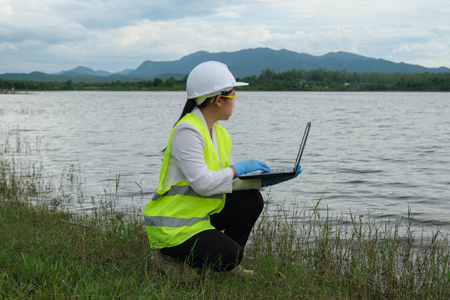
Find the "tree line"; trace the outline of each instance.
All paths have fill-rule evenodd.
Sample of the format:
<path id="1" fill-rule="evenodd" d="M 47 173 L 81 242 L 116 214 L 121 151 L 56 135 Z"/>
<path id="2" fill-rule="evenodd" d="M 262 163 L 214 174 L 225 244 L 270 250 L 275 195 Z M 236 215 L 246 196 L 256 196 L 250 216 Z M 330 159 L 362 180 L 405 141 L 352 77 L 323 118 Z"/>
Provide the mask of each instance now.
<path id="1" fill-rule="evenodd" d="M 6 80 L 0 79 L 0 90 L 9 90 L 15 85 L 16 90 L 39 91 L 73 90 L 93 90 L 116 91 L 127 91 L 140 90 L 159 91 L 184 90 L 186 79 L 181 80 L 177 80 L 173 78 L 169 78 L 164 81 L 162 79 L 156 78 L 154 80 L 136 81 L 116 81 L 97 83 L 92 83 L 81 81 L 76 82 L 68 79 L 66 82 L 59 82 L 55 81 L 51 82 L 27 81 L 23 80 Z"/>
<path id="2" fill-rule="evenodd" d="M 258 77 L 252 76 L 242 78 L 243 81 L 251 83 L 249 87 L 244 87 L 244 89 L 270 91 L 297 91 L 301 90 L 338 91 L 450 91 L 450 73 L 415 73 L 411 74 L 399 73 L 381 73 L 377 72 L 365 73 L 351 73 L 346 71 L 310 70 L 294 70 L 278 73 L 266 68 Z"/>
<path id="3" fill-rule="evenodd" d="M 249 86 L 238 88 L 242 90 L 265 91 L 450 91 L 450 73 L 415 73 L 411 74 L 401 73 L 381 73 L 377 72 L 361 73 L 343 71 L 313 70 L 292 70 L 278 73 L 267 68 L 258 76 L 247 76 L 236 80 L 248 82 Z M 74 82 L 70 80 L 63 82 L 44 82 L 0 79 L 0 89 L 7 90 L 15 86 L 16 90 L 35 90 L 39 91 L 64 90 L 96 90 L 119 91 L 184 91 L 187 77 L 181 79 L 169 78 L 165 80 L 159 79 L 136 81 L 114 81 L 103 83 Z"/>

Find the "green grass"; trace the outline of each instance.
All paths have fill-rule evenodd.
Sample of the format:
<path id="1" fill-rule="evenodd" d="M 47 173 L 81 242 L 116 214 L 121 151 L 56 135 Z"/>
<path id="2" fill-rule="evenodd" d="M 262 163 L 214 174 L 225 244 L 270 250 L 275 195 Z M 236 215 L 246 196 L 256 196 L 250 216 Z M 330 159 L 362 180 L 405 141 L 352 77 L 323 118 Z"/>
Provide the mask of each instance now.
<path id="1" fill-rule="evenodd" d="M 404 219 L 393 224 L 376 222 L 368 218 L 362 219 L 352 215 L 350 222 L 330 216 L 318 201 L 314 210 L 309 211 L 304 208 L 280 206 L 277 212 L 269 214 L 267 207 L 253 231 L 252 240 L 246 250 L 243 267 L 255 270 L 255 276 L 245 277 L 230 273 L 215 273 L 209 270 L 200 271 L 198 277 L 187 280 L 159 273 L 151 263 L 152 251 L 149 246 L 140 211 L 118 212 L 115 207 L 116 195 L 90 200 L 97 204 L 99 208 L 90 214 L 66 211 L 63 204 L 72 201 L 82 201 L 80 169 L 72 165 L 65 169 L 57 183 L 44 180 L 41 168 L 26 155 L 35 151 L 16 130 L 3 131 L 0 165 L 0 299 L 228 299 L 450 299 L 448 237 L 439 231 L 428 237 L 414 237 L 410 229 L 410 211 Z M 116 176 L 116 193 L 120 180 L 120 172 Z"/>
<path id="2" fill-rule="evenodd" d="M 140 225 L 129 222 L 125 225 L 124 220 L 110 221 L 103 231 L 92 226 L 99 222 L 104 222 L 104 218 L 74 216 L 73 214 L 52 209 L 47 206 L 35 206 L 19 201 L 2 201 L 0 208 L 0 221 L 2 225 L 0 236 L 2 243 L 0 254 L 0 298 L 52 298 L 93 298 L 127 295 L 131 298 L 142 293 L 143 286 L 151 287 L 153 283 L 151 266 L 148 262 L 149 252 L 145 234 Z M 75 225 L 82 222 L 88 225 Z"/>

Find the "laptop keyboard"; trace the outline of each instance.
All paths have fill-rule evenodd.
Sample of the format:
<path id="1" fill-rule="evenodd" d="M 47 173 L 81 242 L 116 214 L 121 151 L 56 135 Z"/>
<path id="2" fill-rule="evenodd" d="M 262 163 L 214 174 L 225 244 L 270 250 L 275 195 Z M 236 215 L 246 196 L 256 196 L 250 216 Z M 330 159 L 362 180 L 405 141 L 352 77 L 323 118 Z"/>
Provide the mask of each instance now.
<path id="1" fill-rule="evenodd" d="M 273 168 L 270 173 L 284 173 L 286 170 L 286 168 Z"/>

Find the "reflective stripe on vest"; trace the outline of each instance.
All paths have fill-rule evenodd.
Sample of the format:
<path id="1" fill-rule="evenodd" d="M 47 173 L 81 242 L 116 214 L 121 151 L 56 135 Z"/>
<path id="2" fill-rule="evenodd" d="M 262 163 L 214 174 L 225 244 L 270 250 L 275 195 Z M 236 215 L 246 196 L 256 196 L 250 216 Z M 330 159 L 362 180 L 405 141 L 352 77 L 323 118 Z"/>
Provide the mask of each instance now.
<path id="1" fill-rule="evenodd" d="M 203 220 L 205 221 L 209 220 L 209 219 L 208 215 L 203 218 L 199 218 L 195 217 L 187 219 L 185 218 L 166 217 L 162 216 L 144 216 L 146 226 L 159 226 L 175 228 L 175 227 L 190 226 L 198 222 Z"/>
<path id="2" fill-rule="evenodd" d="M 189 186 L 172 186 L 171 189 L 162 195 L 161 195 L 156 192 L 152 198 L 152 201 L 157 200 L 159 197 L 164 196 L 171 196 L 180 195 L 189 196 L 208 199 L 206 198 L 212 198 L 221 200 L 223 198 L 223 194 L 217 194 L 209 196 L 203 196 L 197 193 Z"/>

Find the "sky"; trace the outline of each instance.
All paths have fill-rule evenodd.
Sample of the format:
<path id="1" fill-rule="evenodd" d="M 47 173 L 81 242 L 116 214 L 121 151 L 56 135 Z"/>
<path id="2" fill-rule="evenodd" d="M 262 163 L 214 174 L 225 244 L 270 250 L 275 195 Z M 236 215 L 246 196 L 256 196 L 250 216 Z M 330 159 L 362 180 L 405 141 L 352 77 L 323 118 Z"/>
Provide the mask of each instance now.
<path id="1" fill-rule="evenodd" d="M 144 60 L 161 61 L 173 61 L 198 51 L 219 52 L 232 52 L 244 49 L 266 47 L 277 50 L 282 49 L 319 56 L 332 52 L 343 51 L 370 57 L 431 67 L 450 66 L 450 2 L 446 0 L 380 0 L 376 1 L 354 0 L 337 1 L 325 0 L 308 1 L 300 0 L 218 0 L 212 1 L 200 0 L 15 0 L 0 0 L 0 74 L 17 72 L 26 73 L 36 71 L 54 73 L 83 66 L 115 73 L 127 69 L 136 69 Z"/>

